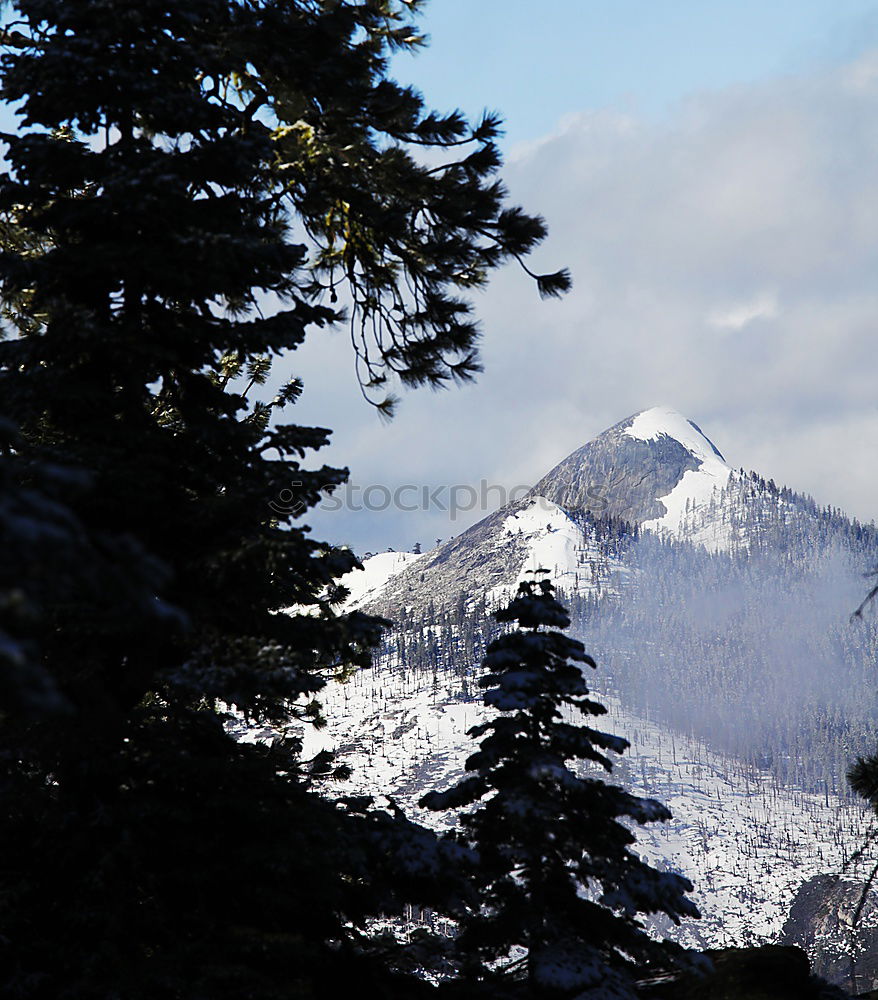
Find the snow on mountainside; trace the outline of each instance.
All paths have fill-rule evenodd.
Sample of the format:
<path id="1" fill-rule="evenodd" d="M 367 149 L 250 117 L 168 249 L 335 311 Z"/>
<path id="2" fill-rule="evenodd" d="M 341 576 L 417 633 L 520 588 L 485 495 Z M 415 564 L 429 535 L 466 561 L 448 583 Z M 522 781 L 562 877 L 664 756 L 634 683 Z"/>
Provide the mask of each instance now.
<path id="1" fill-rule="evenodd" d="M 637 828 L 637 850 L 654 865 L 684 873 L 696 886 L 693 896 L 702 913 L 701 921 L 689 921 L 678 929 L 669 924 L 656 929 L 685 943 L 707 947 L 773 941 L 779 936 L 798 887 L 815 872 L 864 874 L 851 860 L 872 826 L 871 814 L 861 805 L 829 795 L 815 795 L 783 789 L 766 771 L 717 755 L 701 742 L 676 735 L 624 709 L 614 700 L 601 697 L 610 710 L 595 725 L 630 740 L 631 748 L 618 759 L 613 775 L 635 794 L 658 798 L 672 809 L 672 822 Z M 462 696 L 459 680 L 447 675 L 432 678 L 385 667 L 361 672 L 346 684 L 334 684 L 320 696 L 330 723 L 324 730 L 307 730 L 305 752 L 309 756 L 328 748 L 354 769 L 351 780 L 338 786 L 339 793 L 358 792 L 395 797 L 419 821 L 440 826 L 452 825 L 453 816 L 419 810 L 416 802 L 426 791 L 448 787 L 462 774 L 466 759 L 476 746 L 465 732 L 486 717 L 481 703 Z"/>
<path id="2" fill-rule="evenodd" d="M 457 778 L 472 747 L 465 734 L 482 713 L 472 694 L 481 656 L 497 628 L 488 613 L 506 601 L 525 574 L 544 568 L 571 610 L 574 632 L 598 658 L 611 712 L 606 728 L 632 741 L 615 772 L 627 788 L 666 801 L 675 815 L 671 825 L 637 833 L 640 851 L 691 876 L 705 920 L 683 931 L 683 939 L 711 945 L 773 939 L 780 931 L 798 886 L 817 875 L 838 873 L 862 843 L 869 820 L 862 806 L 845 797 L 845 771 L 853 756 L 874 746 L 876 726 L 874 663 L 878 660 L 878 623 L 846 621 L 863 594 L 862 572 L 878 562 L 878 533 L 752 472 L 734 471 L 698 426 L 667 407 L 655 407 L 621 421 L 565 458 L 527 494 L 425 554 L 387 553 L 372 557 L 342 581 L 352 591 L 348 604 L 396 621 L 371 669 L 326 692 L 328 730 L 308 736 L 309 750 L 332 745 L 354 768 L 353 789 L 396 795 L 407 803 Z"/>
<path id="3" fill-rule="evenodd" d="M 588 583 L 577 571 L 588 548 L 583 531 L 561 508 L 542 497 L 530 498 L 525 506 L 509 515 L 502 524 L 500 536 L 517 536 L 525 541 L 525 558 L 509 583 L 499 585 L 490 591 L 489 603 L 505 600 L 514 592 L 518 581 L 539 570 L 546 570 L 555 584 L 579 591 Z"/>
<path id="4" fill-rule="evenodd" d="M 341 581 L 361 597 L 346 606 L 375 610 L 394 619 L 404 612 L 425 613 L 428 606 L 449 609 L 457 603 L 462 593 L 494 608 L 515 590 L 524 573 L 539 569 L 549 570 L 550 578 L 566 592 L 585 594 L 617 590 L 627 570 L 600 541 L 594 527 L 545 498 L 529 496 L 509 504 L 456 537 L 418 557 L 372 567 L 378 556 L 364 561 L 364 571 L 353 571 Z"/>
<path id="5" fill-rule="evenodd" d="M 339 584 L 350 592 L 345 604 L 345 610 L 354 610 L 378 598 L 391 578 L 418 560 L 422 556 L 413 553 L 391 551 L 373 555 L 363 561 L 363 569 L 352 570 L 339 579 Z"/>

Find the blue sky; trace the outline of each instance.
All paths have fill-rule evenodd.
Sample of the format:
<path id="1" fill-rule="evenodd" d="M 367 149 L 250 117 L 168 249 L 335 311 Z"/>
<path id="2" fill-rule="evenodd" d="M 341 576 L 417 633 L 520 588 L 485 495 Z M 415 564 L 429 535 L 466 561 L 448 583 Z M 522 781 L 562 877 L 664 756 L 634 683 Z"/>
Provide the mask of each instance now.
<path id="1" fill-rule="evenodd" d="M 486 106 L 502 111 L 507 123 L 506 146 L 547 133 L 562 116 L 589 108 L 619 108 L 650 116 L 665 115 L 690 94 L 787 74 L 797 74 L 849 60 L 878 42 L 878 4 L 864 0 L 565 0 L 547 0 L 541 6 L 521 0 L 432 0 L 419 23 L 430 36 L 430 46 L 414 57 L 398 56 L 393 69 L 400 79 L 416 83 L 435 107 L 458 107 L 475 116 Z"/>

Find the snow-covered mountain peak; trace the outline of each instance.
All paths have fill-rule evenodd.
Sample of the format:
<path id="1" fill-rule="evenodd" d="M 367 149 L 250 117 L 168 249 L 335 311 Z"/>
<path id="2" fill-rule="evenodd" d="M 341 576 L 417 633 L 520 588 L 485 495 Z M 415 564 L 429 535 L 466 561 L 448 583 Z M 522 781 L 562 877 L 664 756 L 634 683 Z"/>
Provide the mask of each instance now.
<path id="1" fill-rule="evenodd" d="M 659 406 L 637 413 L 624 430 L 624 434 L 639 441 L 658 442 L 664 437 L 677 442 L 694 458 L 697 467 L 686 469 L 671 490 L 656 497 L 664 509 L 664 513 L 641 522 L 644 529 L 666 533 L 680 537 L 689 537 L 715 549 L 728 547 L 727 532 L 717 532 L 706 512 L 717 492 L 728 484 L 731 470 L 720 452 L 695 423 L 670 407 Z M 695 524 L 710 529 L 695 536 L 691 530 Z"/>
<path id="2" fill-rule="evenodd" d="M 667 512 L 660 499 L 675 489 L 687 471 L 697 471 L 709 462 L 725 463 L 705 436 L 686 418 L 667 407 L 657 407 L 628 417 L 614 425 L 568 456 L 537 483 L 530 494 L 545 497 L 569 512 L 584 511 L 602 519 L 618 519 L 636 525 L 664 516 Z"/>
<path id="3" fill-rule="evenodd" d="M 463 775 L 470 746 L 464 734 L 483 718 L 476 695 L 477 666 L 498 628 L 490 613 L 509 600 L 521 580 L 545 570 L 570 612 L 574 631 L 599 663 L 594 689 L 610 709 L 607 727 L 632 741 L 613 773 L 625 787 L 668 803 L 674 821 L 637 834 L 640 854 L 694 878 L 704 921 L 681 931 L 685 943 L 716 946 L 777 937 L 801 884 L 847 871 L 870 823 L 868 810 L 842 798 L 850 753 L 875 733 L 868 667 L 878 646 L 874 623 L 847 629 L 846 616 L 862 595 L 861 569 L 878 561 L 878 534 L 754 473 L 735 472 L 697 425 L 667 405 L 626 417 L 565 458 L 529 491 L 423 555 L 387 552 L 371 558 L 342 581 L 353 592 L 349 604 L 395 622 L 370 670 L 320 693 L 332 722 L 306 754 L 329 748 L 353 755 L 355 792 L 391 794 L 407 804 Z"/>
<path id="4" fill-rule="evenodd" d="M 626 435 L 642 441 L 655 441 L 662 435 L 675 439 L 697 458 L 703 461 L 719 460 L 725 465 L 725 460 L 717 448 L 696 424 L 671 407 L 665 406 L 657 406 L 637 413 L 631 420 L 631 424 L 623 430 Z"/>
<path id="5" fill-rule="evenodd" d="M 599 519 L 618 519 L 646 529 L 698 542 L 713 548 L 727 548 L 727 532 L 713 530 L 714 495 L 728 485 L 732 471 L 719 450 L 697 424 L 669 406 L 657 406 L 639 412 L 617 423 L 564 459 L 535 485 L 530 494 L 551 500 L 569 513 L 585 512 Z"/>

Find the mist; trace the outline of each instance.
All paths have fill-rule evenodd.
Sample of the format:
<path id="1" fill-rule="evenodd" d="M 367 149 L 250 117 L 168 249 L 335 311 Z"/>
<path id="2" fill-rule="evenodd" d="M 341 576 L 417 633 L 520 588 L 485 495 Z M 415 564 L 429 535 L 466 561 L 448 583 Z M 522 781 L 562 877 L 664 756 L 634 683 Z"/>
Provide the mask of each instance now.
<path id="1" fill-rule="evenodd" d="M 712 553 L 687 544 L 669 544 L 645 534 L 631 541 L 629 557 L 636 568 L 621 600 L 574 601 L 581 638 L 599 662 L 596 684 L 617 695 L 625 704 L 647 716 L 775 772 L 786 784 L 847 794 L 845 772 L 856 755 L 873 751 L 878 729 L 878 677 L 875 666 L 878 649 L 878 617 L 870 606 L 861 618 L 850 618 L 869 587 L 863 573 L 874 564 L 873 542 L 852 548 L 837 541 L 810 548 L 789 537 L 786 551 L 769 550 L 738 554 Z"/>

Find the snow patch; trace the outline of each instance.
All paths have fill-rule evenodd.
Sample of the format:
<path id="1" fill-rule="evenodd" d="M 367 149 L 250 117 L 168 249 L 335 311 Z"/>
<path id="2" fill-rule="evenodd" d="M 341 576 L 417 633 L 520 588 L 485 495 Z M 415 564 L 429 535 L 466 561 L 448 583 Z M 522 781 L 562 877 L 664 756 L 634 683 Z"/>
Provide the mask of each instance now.
<path id="1" fill-rule="evenodd" d="M 526 556 L 510 583 L 491 588 L 486 597 L 489 606 L 506 601 L 514 594 L 520 581 L 534 578 L 533 574 L 541 569 L 549 572 L 540 579 L 548 579 L 558 588 L 565 592 L 587 593 L 596 589 L 598 578 L 604 579 L 605 575 L 595 573 L 598 562 L 607 562 L 596 542 L 588 537 L 581 527 L 560 507 L 545 497 L 532 497 L 525 506 L 509 515 L 504 521 L 495 543 L 503 546 L 505 538 L 516 537 L 525 542 Z M 628 572 L 623 566 L 613 566 L 621 572 Z"/>
<path id="2" fill-rule="evenodd" d="M 712 551 L 728 548 L 727 533 L 716 531 L 705 531 L 702 537 L 696 537 L 682 530 L 683 523 L 690 519 L 699 519 L 708 527 L 710 519 L 707 515 L 710 505 L 720 490 L 727 485 L 731 469 L 718 461 L 713 463 L 705 463 L 697 470 L 688 470 L 671 492 L 659 499 L 666 509 L 666 515 L 642 523 L 641 528 L 660 533 L 666 532 L 676 537 L 687 537 L 693 541 L 698 541 Z"/>
<path id="3" fill-rule="evenodd" d="M 504 522 L 502 532 L 509 535 L 523 535 L 526 541 L 528 552 L 516 578 L 520 580 L 540 569 L 548 570 L 553 583 L 558 583 L 577 568 L 580 553 L 586 547 L 583 533 L 562 508 L 542 497 L 536 497 L 523 509 L 510 515 Z"/>
<path id="4" fill-rule="evenodd" d="M 717 459 L 725 466 L 724 458 L 715 446 L 694 423 L 672 408 L 665 406 L 657 406 L 637 414 L 629 427 L 625 428 L 624 433 L 639 440 L 650 441 L 656 440 L 662 435 L 672 437 L 684 446 L 695 457 L 703 461 L 709 458 Z"/>
<path id="5" fill-rule="evenodd" d="M 349 611 L 354 610 L 370 602 L 378 597 L 392 578 L 420 558 L 421 554 L 394 551 L 376 554 L 363 561 L 363 570 L 355 569 L 341 577 L 338 582 L 351 592 L 345 603 L 344 610 Z"/>

